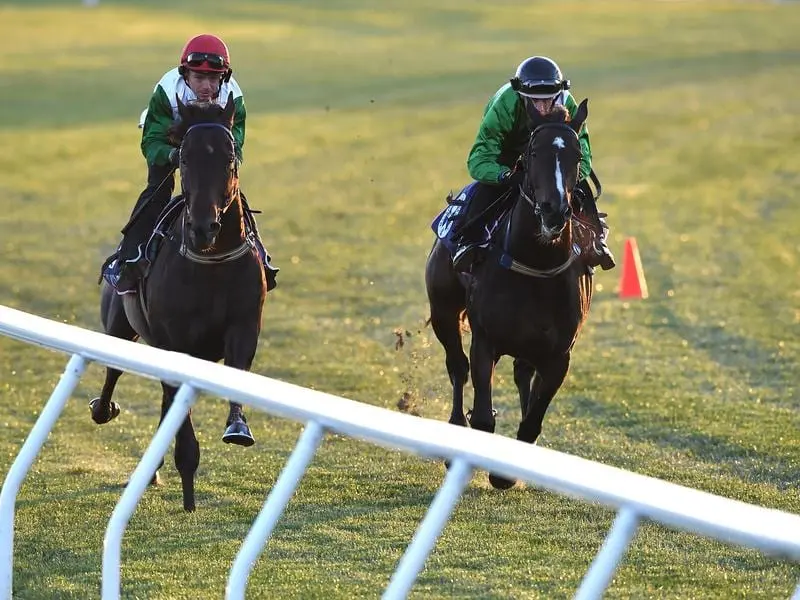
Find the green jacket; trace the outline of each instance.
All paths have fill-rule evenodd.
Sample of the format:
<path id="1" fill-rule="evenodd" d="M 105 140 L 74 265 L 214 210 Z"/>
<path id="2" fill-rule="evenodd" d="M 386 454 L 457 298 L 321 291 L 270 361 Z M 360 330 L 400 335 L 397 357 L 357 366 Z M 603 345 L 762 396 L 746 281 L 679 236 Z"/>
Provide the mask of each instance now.
<path id="1" fill-rule="evenodd" d="M 508 82 L 497 91 L 487 105 L 473 146 L 466 161 L 471 178 L 484 183 L 498 183 L 503 175 L 512 169 L 517 159 L 525 150 L 530 134 L 528 119 L 522 100 Z M 587 124 L 584 124 L 578 134 L 582 153 L 579 175 L 581 180 L 585 179 L 591 171 L 592 156 Z M 555 101 L 559 104 L 563 104 L 573 118 L 579 105 L 566 89 Z"/>
<path id="2" fill-rule="evenodd" d="M 143 112 L 140 121 L 142 132 L 141 149 L 149 165 L 169 165 L 169 154 L 173 148 L 168 139 L 168 131 L 171 125 L 179 119 L 176 94 L 184 104 L 197 99 L 176 67 L 164 75 L 155 87 L 147 110 Z M 223 82 L 220 88 L 218 99 L 222 102 L 226 102 L 230 92 L 233 92 L 235 109 L 232 131 L 235 144 L 235 150 L 239 163 L 243 160 L 243 147 L 245 139 L 245 127 L 246 111 L 242 92 L 237 82 L 232 78 L 227 82 Z"/>

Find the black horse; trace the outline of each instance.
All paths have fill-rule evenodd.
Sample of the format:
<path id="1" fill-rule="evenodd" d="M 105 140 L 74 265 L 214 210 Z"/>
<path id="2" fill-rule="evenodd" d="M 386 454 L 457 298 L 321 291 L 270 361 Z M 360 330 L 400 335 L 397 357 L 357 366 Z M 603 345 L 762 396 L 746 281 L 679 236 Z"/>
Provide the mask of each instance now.
<path id="1" fill-rule="evenodd" d="M 430 322 L 446 353 L 446 366 L 453 389 L 451 423 L 476 429 L 493 433 L 495 429 L 495 412 L 492 406 L 492 381 L 495 365 L 504 354 L 514 357 L 514 378 L 519 394 L 522 417 L 516 438 L 533 444 L 541 432 L 542 422 L 550 402 L 562 384 L 568 371 L 571 351 L 589 311 L 592 292 L 592 273 L 575 254 L 573 247 L 572 212 L 572 192 L 578 180 L 581 152 L 577 133 L 588 115 L 588 101 L 584 99 L 571 122 L 564 107 L 554 109 L 532 132 L 523 157 L 525 176 L 510 210 L 502 217 L 494 240 L 485 260 L 474 265 L 470 275 L 457 274 L 452 267 L 450 253 L 440 239 L 435 242 L 426 263 L 426 285 L 431 311 Z M 464 417 L 463 390 L 471 372 L 474 391 L 473 410 Z M 469 361 L 462 348 L 461 326 L 465 311 L 472 333 Z M 494 487 L 505 489 L 513 485 L 514 481 L 490 474 L 490 481 Z"/>
<path id="2" fill-rule="evenodd" d="M 230 97 L 225 108 L 213 103 L 184 105 L 178 100 L 180 119 L 172 134 L 180 141 L 180 169 L 183 192 L 182 204 L 174 205 L 175 220 L 167 229 L 164 239 L 137 294 L 118 295 L 105 281 L 102 289 L 101 316 L 105 333 L 131 341 L 141 337 L 151 346 L 184 353 L 213 362 L 223 359 L 226 365 L 245 370 L 250 369 L 256 350 L 266 289 L 263 264 L 254 244 L 254 233 L 248 226 L 239 186 L 238 171 L 231 128 L 234 112 L 234 102 Z M 199 446 L 189 414 L 177 434 L 174 457 L 182 482 L 184 510 L 195 510 L 194 475 L 199 463 Z M 109 367 L 100 397 L 90 403 L 93 420 L 101 425 L 119 415 L 119 406 L 110 399 L 121 371 Z M 250 447 L 254 442 L 240 404 L 231 402 L 223 441 Z M 178 389 L 162 382 L 163 393 L 161 411 L 162 421 Z"/>

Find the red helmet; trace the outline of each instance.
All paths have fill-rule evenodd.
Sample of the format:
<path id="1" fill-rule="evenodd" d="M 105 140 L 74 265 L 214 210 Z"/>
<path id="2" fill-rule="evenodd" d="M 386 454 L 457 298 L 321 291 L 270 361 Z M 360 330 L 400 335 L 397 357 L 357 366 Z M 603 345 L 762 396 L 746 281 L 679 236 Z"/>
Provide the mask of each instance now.
<path id="1" fill-rule="evenodd" d="M 219 38 L 210 34 L 203 34 L 191 38 L 183 48 L 180 59 L 180 65 L 185 69 L 202 72 L 212 72 L 226 74 L 230 71 L 230 61 L 229 54 L 226 44 Z"/>

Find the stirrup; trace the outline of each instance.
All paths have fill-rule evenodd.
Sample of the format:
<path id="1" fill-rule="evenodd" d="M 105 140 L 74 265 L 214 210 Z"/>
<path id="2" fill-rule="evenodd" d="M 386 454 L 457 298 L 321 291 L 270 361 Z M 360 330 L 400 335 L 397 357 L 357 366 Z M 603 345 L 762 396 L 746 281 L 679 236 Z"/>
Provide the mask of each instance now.
<path id="1" fill-rule="evenodd" d="M 468 272 L 473 265 L 478 255 L 480 247 L 479 243 L 472 242 L 459 247 L 452 259 L 453 268 L 458 272 Z"/>

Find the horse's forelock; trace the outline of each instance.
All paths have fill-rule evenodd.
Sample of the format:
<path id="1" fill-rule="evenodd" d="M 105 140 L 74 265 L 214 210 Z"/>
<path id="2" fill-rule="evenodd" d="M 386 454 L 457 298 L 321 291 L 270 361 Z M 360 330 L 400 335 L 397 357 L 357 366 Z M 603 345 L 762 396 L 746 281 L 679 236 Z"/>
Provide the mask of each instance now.
<path id="1" fill-rule="evenodd" d="M 569 112 L 565 106 L 561 105 L 555 105 L 545 116 L 545 121 L 552 123 L 565 123 L 570 121 L 570 116 Z"/>
<path id="2" fill-rule="evenodd" d="M 194 101 L 186 105 L 185 118 L 173 124 L 170 128 L 170 134 L 181 139 L 191 125 L 205 122 L 210 123 L 222 122 L 221 118 L 224 112 L 224 107 L 217 103 L 209 101 L 205 102 L 199 101 Z"/>
<path id="3" fill-rule="evenodd" d="M 188 105 L 189 111 L 189 117 L 188 121 L 185 125 L 187 128 L 194 124 L 208 122 L 212 123 L 216 122 L 220 122 L 220 118 L 223 114 L 225 108 L 218 103 L 209 101 L 205 102 L 196 101 Z"/>

